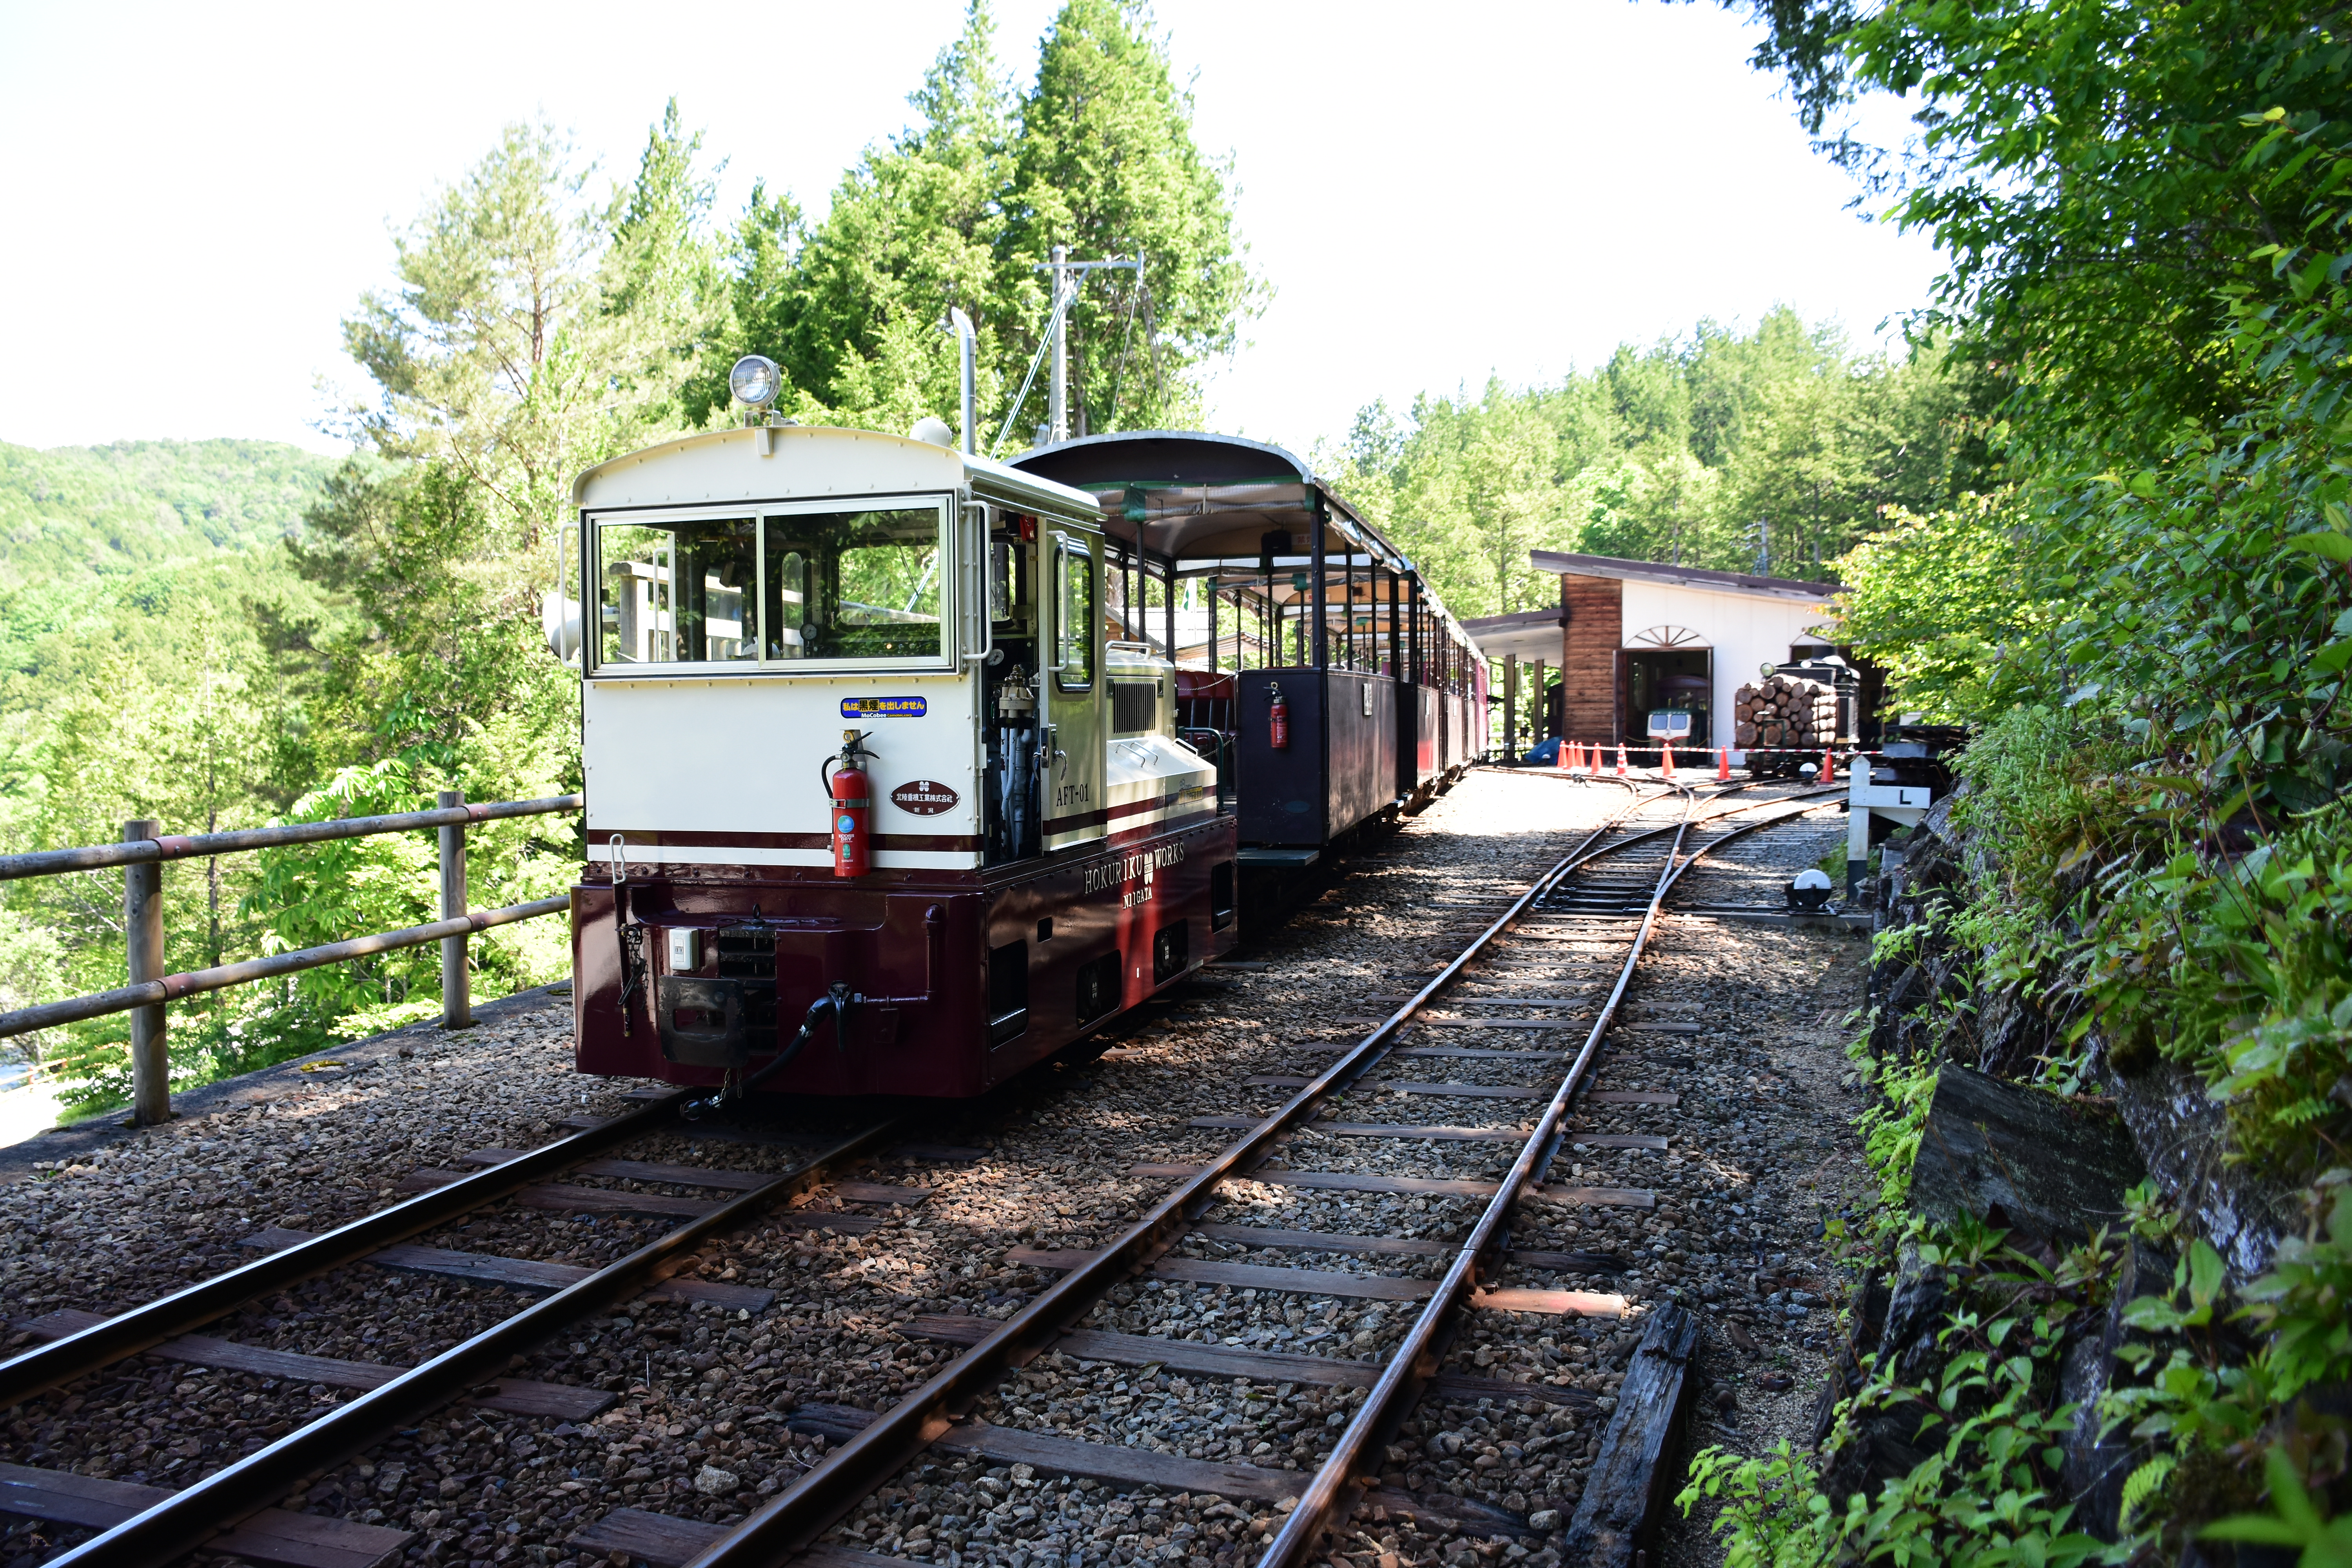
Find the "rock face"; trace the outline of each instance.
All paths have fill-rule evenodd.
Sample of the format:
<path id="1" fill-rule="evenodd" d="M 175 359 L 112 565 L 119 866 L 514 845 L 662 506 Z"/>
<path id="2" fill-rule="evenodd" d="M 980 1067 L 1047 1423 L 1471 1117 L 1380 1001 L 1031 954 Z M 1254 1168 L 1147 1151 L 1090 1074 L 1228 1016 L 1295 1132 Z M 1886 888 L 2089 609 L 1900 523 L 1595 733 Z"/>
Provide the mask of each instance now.
<path id="1" fill-rule="evenodd" d="M 1910 928 L 1921 933 L 1871 972 L 1872 1054 L 1885 1063 L 1930 1058 L 1964 1065 L 1990 1079 L 2027 1078 L 2042 1058 L 2082 1048 L 2092 1053 L 2093 1082 L 2111 1100 L 2146 1173 L 2222 1255 L 2238 1285 L 2264 1270 L 2281 1238 L 2300 1229 L 2301 1212 L 2292 1190 L 2267 1182 L 2259 1167 L 2229 1161 L 2223 1116 L 2195 1073 L 2162 1059 L 2116 1062 L 2095 1026 L 2073 1047 L 2064 1039 L 2086 1004 L 2060 976 L 2032 994 L 2015 984 L 1985 988 L 1971 979 L 1970 955 L 1950 937 L 1948 919 L 1962 901 L 1973 873 L 1988 870 L 1989 850 L 1951 821 L 1958 796 L 1947 796 L 1920 823 L 1887 845 L 1876 889 L 1876 925 L 1881 931 Z M 2034 1163 L 2030 1142 L 2018 1164 Z"/>
<path id="2" fill-rule="evenodd" d="M 1942 1069 L 1922 1133 L 1912 1180 L 1911 1201 L 1915 1212 L 1948 1225 L 1966 1215 L 2011 1233 L 2011 1242 L 2029 1250 L 2056 1250 L 2120 1224 L 2125 1191 L 2144 1178 L 2145 1167 L 2126 1129 L 2112 1110 L 2000 1080 L 1948 1062 Z"/>
<path id="3" fill-rule="evenodd" d="M 1884 1064 L 1939 1063 L 1910 1184 L 1914 1211 L 1947 1225 L 1969 1216 L 2008 1233 L 2009 1244 L 2050 1264 L 2103 1226 L 2120 1233 L 2126 1190 L 2152 1177 L 2189 1227 L 2219 1248 L 2239 1285 L 2266 1267 L 2280 1239 L 2300 1226 L 2294 1198 L 2245 1163 L 2230 1163 L 2224 1119 L 2197 1076 L 2162 1059 L 2115 1060 L 2065 973 L 2042 973 L 2032 985 L 1989 986 L 1949 924 L 1971 888 L 1996 879 L 1989 847 L 1953 823 L 1954 796 L 1887 846 L 1874 893 L 1878 931 L 1908 931 L 1905 940 L 1886 942 L 1870 977 L 1871 1052 Z M 1823 1447 L 1822 1490 L 1832 1499 L 1869 1493 L 1915 1468 L 1940 1443 L 1934 1409 L 1913 1390 L 1933 1384 L 1946 1352 L 1937 1342 L 1950 1309 L 1982 1305 L 1982 1268 L 1928 1265 L 1908 1246 L 1858 1292 L 1838 1369 L 1816 1406 L 1815 1446 Z M 2133 1239 L 2113 1279 L 2074 1294 L 2046 1408 L 2075 1410 L 2060 1448 L 2077 1524 L 2106 1541 L 2117 1538 L 2123 1480 L 2153 1451 L 2119 1432 L 2101 1432 L 2099 1401 L 2131 1373 L 2117 1354 L 2131 1340 L 2122 1314 L 2131 1300 L 2174 1289 L 2174 1260 Z M 2032 1084 L 2042 1059 L 2089 1052 L 2085 1079 L 2100 1092 L 2064 1097 Z M 1839 1421 L 1841 1404 L 1874 1380 L 1897 1387 Z"/>
<path id="4" fill-rule="evenodd" d="M 1949 1292 L 1949 1279 L 1942 1268 L 1922 1265 L 1915 1247 L 1906 1246 L 1891 1282 L 1880 1272 L 1869 1278 L 1858 1298 L 1851 1332 L 1836 1373 L 1823 1390 L 1816 1408 L 1814 1444 L 1817 1449 L 1832 1436 L 1839 1403 L 1861 1389 L 1872 1376 L 1888 1375 L 1904 1383 L 1922 1383 L 1938 1358 L 1937 1333 Z M 1918 1405 L 1874 1408 L 1858 1415 L 1843 1442 L 1829 1456 L 1821 1479 L 1823 1495 L 1841 1500 L 1859 1491 L 1876 1496 L 1883 1482 L 1907 1473 L 1928 1457 L 1919 1435 L 1927 1412 Z"/>
<path id="5" fill-rule="evenodd" d="M 2113 1540 L 2118 1535 L 2123 1484 L 2133 1469 L 2154 1452 L 2154 1444 L 2132 1445 L 2121 1432 L 2103 1435 L 2097 1403 L 2116 1381 L 2119 1348 L 2126 1342 L 2124 1310 L 2137 1296 L 2163 1294 L 2172 1286 L 2172 1260 L 2136 1241 L 2128 1248 L 2098 1334 L 2083 1336 L 2069 1348 L 2060 1376 L 2057 1399 L 2076 1408 L 2064 1443 L 2064 1476 L 2070 1495 L 2077 1501 L 2077 1522 L 2101 1539 Z"/>

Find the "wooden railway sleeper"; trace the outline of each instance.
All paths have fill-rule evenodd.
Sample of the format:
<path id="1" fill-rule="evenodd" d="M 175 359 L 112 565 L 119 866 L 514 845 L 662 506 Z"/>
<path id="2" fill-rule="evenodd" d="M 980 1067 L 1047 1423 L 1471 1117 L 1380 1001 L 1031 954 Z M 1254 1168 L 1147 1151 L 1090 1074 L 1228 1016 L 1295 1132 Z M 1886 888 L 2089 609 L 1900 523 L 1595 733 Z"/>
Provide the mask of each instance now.
<path id="1" fill-rule="evenodd" d="M 1382 1058 L 1419 1010 L 1455 981 L 1486 947 L 1532 910 L 1553 887 L 1601 851 L 1599 843 L 1645 798 L 1636 794 L 1624 811 L 1594 829 L 1396 1012 L 1285 1104 L 1165 1197 L 1115 1241 L 1037 1296 L 991 1335 L 835 1449 L 819 1464 L 694 1559 L 688 1568 L 769 1568 L 807 1547 L 887 1478 L 946 1433 L 1006 1375 L 1048 1350 L 1111 1289 L 1171 1248 L 1217 1200 L 1221 1184 L 1255 1169 L 1288 1132 L 1313 1116 L 1325 1100 Z"/>

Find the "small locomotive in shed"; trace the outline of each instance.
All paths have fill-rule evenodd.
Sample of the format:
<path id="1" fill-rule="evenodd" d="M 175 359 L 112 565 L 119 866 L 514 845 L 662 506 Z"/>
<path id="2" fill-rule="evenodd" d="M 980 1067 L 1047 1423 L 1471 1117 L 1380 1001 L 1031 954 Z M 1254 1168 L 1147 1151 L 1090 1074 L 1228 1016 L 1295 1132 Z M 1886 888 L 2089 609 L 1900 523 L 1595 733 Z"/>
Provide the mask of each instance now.
<path id="1" fill-rule="evenodd" d="M 1149 521 L 1177 491 L 1124 482 L 1114 500 L 1038 470 L 957 451 L 936 422 L 907 437 L 770 421 L 677 439 L 598 465 L 576 480 L 583 741 L 590 861 L 572 898 L 576 1065 L 584 1072 L 803 1094 L 970 1097 L 1060 1051 L 1236 943 L 1246 874 L 1296 868 L 1327 845 L 1443 788 L 1472 756 L 1482 668 L 1402 559 L 1292 463 L 1277 494 L 1209 505 L 1264 549 L 1244 562 L 1218 531 L 1197 559 Z M 1178 593 L 1258 616 L 1255 661 L 1221 630 L 1188 651 L 1174 630 Z M 1156 627 L 1141 584 L 1156 570 L 1164 593 Z"/>

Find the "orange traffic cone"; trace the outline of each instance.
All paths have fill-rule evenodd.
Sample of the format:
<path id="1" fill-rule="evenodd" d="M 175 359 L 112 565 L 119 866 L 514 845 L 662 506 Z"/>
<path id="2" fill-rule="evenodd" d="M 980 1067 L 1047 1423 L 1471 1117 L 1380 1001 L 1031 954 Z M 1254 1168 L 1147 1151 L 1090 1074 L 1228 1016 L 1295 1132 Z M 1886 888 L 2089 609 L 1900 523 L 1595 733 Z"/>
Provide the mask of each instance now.
<path id="1" fill-rule="evenodd" d="M 1600 776 L 1603 765 L 1602 750 L 1597 742 L 1586 752 L 1589 773 L 1595 777 Z"/>
<path id="2" fill-rule="evenodd" d="M 1821 774 L 1821 781 L 1825 784 L 1834 782 L 1836 768 L 1836 760 L 1832 750 L 1825 748 Z"/>
<path id="3" fill-rule="evenodd" d="M 1624 777 L 1627 772 L 1625 748 L 1621 741 L 1616 748 L 1616 776 Z"/>
<path id="4" fill-rule="evenodd" d="M 1727 748 L 1718 748 L 1718 765 L 1716 777 L 1718 782 L 1727 782 L 1730 777 Z"/>
<path id="5" fill-rule="evenodd" d="M 1670 743 L 1662 742 L 1661 778 L 1671 781 L 1675 776 Z"/>

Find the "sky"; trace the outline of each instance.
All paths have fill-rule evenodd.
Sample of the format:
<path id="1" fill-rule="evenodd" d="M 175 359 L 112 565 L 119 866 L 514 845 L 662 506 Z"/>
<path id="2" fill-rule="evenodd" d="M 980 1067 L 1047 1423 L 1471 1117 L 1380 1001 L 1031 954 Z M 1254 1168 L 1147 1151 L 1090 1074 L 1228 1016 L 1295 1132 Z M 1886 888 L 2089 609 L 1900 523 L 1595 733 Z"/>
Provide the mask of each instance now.
<path id="1" fill-rule="evenodd" d="M 814 216 L 858 152 L 908 123 L 907 95 L 961 23 L 961 0 L 700 8 L 407 0 L 397 7 L 125 3 L 100 6 L 0 0 L 0 145 L 10 146 L 11 229 L 0 259 L 0 441 L 41 447 L 147 437 L 257 437 L 340 452 L 320 421 L 365 379 L 341 351 L 340 322 L 364 291 L 391 282 L 392 237 L 517 120 L 549 120 L 614 182 L 629 177 L 651 122 L 672 94 L 724 167 L 719 211 L 731 217 L 756 177 L 793 193 Z M 1195 97 L 1198 143 L 1234 159 L 1240 229 L 1273 299 L 1208 384 L 1211 427 L 1307 449 L 1377 397 L 1402 410 L 1419 394 L 1544 382 L 1711 318 L 1748 325 L 1780 302 L 1868 340 L 1924 300 L 1939 264 L 1927 240 L 1871 221 L 1849 179 L 1812 153 L 1776 82 L 1748 68 L 1754 29 L 1713 5 L 1589 0 L 1456 5 L 1159 0 L 1154 15 Z M 1026 80 L 1055 0 L 996 0 L 1000 57 Z"/>

